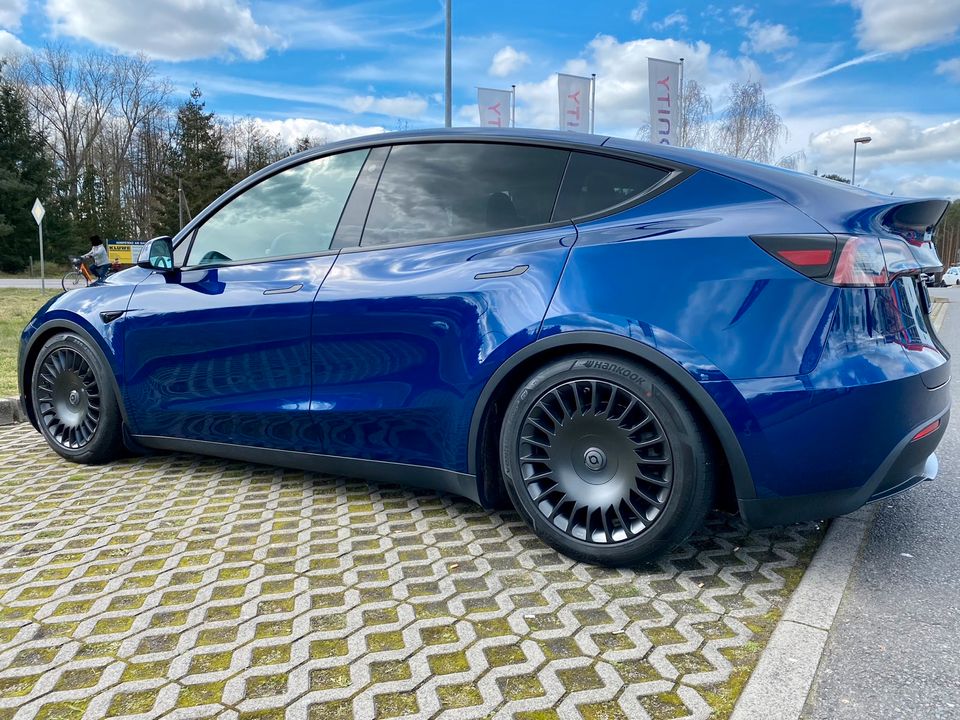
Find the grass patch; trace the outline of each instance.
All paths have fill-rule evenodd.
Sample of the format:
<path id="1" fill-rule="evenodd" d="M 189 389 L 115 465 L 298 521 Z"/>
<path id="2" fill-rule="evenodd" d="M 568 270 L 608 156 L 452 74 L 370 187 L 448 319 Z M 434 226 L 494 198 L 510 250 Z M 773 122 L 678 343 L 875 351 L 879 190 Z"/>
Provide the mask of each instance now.
<path id="1" fill-rule="evenodd" d="M 17 372 L 17 357 L 20 335 L 24 327 L 40 306 L 59 291 L 59 287 L 57 291 L 47 290 L 45 294 L 38 289 L 0 288 L 0 397 L 12 397 L 18 395 Z M 55 285 L 59 286 L 59 278 Z M 52 279 L 49 284 L 54 284 Z"/>

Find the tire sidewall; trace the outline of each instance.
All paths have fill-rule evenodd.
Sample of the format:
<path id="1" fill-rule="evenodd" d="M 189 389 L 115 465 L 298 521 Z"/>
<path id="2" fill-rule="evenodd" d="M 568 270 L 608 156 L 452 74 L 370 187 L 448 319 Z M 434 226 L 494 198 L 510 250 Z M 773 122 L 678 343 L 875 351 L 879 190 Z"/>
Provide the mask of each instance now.
<path id="1" fill-rule="evenodd" d="M 703 521 L 713 490 L 709 460 L 701 433 L 695 419 L 682 399 L 662 377 L 634 363 L 600 355 L 581 355 L 550 363 L 532 376 L 521 386 L 508 406 L 500 437 L 500 463 L 508 493 L 516 509 L 543 540 L 558 550 L 579 560 L 617 566 L 630 565 L 669 549 L 682 541 Z M 573 379 L 596 379 L 615 383 L 640 397 L 660 423 L 666 436 L 673 462 L 673 484 L 666 506 L 653 524 L 634 539 L 607 545 L 579 540 L 568 535 L 543 516 L 532 503 L 522 482 L 518 446 L 524 418 L 543 393 L 555 386 Z"/>
<path id="2" fill-rule="evenodd" d="M 101 463 L 113 458 L 116 454 L 120 437 L 120 425 L 119 410 L 111 371 L 99 350 L 93 347 L 83 338 L 73 333 L 65 332 L 53 336 L 43 344 L 34 362 L 31 372 L 31 402 L 33 411 L 41 432 L 48 444 L 65 459 L 80 463 Z M 101 403 L 100 419 L 90 441 L 78 449 L 66 448 L 56 441 L 50 434 L 42 420 L 37 393 L 40 369 L 48 356 L 56 349 L 67 348 L 79 352 L 91 367 L 100 393 Z"/>

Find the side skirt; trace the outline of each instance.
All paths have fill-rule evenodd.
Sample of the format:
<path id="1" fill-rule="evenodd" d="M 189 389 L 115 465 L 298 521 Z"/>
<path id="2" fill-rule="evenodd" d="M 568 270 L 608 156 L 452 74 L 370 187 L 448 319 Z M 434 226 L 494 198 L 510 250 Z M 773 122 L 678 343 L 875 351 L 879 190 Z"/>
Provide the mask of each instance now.
<path id="1" fill-rule="evenodd" d="M 239 461 L 284 467 L 323 474 L 344 476 L 379 482 L 392 483 L 446 492 L 467 498 L 479 504 L 479 497 L 476 476 L 438 468 L 374 460 L 342 457 L 197 440 L 158 436 L 133 435 L 131 439 L 140 446 L 151 449 L 199 454 Z"/>

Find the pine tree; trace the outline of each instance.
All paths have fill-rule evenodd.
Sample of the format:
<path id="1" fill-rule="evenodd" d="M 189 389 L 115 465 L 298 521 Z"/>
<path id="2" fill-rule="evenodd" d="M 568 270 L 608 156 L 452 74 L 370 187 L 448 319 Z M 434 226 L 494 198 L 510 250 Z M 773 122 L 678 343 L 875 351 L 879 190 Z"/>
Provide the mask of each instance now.
<path id="1" fill-rule="evenodd" d="M 180 105 L 169 151 L 169 172 L 160 189 L 158 199 L 161 204 L 160 226 L 156 228 L 157 232 L 173 234 L 179 229 L 178 186 L 181 182 L 190 213 L 194 215 L 230 187 L 231 183 L 227 165 L 227 158 L 222 130 L 213 112 L 206 112 L 200 89 L 194 86 L 189 100 Z M 184 222 L 188 219 L 185 211 Z"/>
<path id="2" fill-rule="evenodd" d="M 57 248 L 63 238 L 62 228 L 56 221 L 55 207 L 48 199 L 51 195 L 53 166 L 44 151 L 44 140 L 41 134 L 32 127 L 24 99 L 13 85 L 4 80 L 2 63 L 0 66 L 0 270 L 17 273 L 26 267 L 31 255 L 38 256 L 36 224 L 30 213 L 34 200 L 39 197 L 48 208 L 45 230 L 52 225 L 57 231 L 49 235 L 48 250 Z M 47 257 L 55 257 L 48 252 Z"/>

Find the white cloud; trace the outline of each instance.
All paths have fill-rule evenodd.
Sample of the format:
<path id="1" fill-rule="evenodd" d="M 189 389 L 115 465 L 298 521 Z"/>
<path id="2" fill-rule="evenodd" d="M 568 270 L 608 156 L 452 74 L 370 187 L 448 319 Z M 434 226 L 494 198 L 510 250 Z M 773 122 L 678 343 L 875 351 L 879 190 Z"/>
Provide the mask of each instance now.
<path id="1" fill-rule="evenodd" d="M 772 94 L 777 93 L 783 90 L 806 84 L 815 80 L 835 73 L 847 68 L 873 61 L 878 60 L 888 55 L 886 52 L 873 52 L 816 71 L 808 74 L 801 74 L 786 81 L 769 91 L 768 92 Z"/>
<path id="2" fill-rule="evenodd" d="M 730 13 L 732 16 L 736 25 L 744 28 L 748 26 L 754 13 L 754 10 L 741 5 L 737 5 L 730 9 Z"/>
<path id="3" fill-rule="evenodd" d="M 755 21 L 750 23 L 747 35 L 748 39 L 742 44 L 740 50 L 744 53 L 752 52 L 757 53 L 775 53 L 796 46 L 798 41 L 784 25 Z"/>
<path id="4" fill-rule="evenodd" d="M 19 29 L 21 17 L 25 14 L 27 6 L 27 0 L 0 0 L 0 28 Z"/>
<path id="5" fill-rule="evenodd" d="M 925 127 L 920 119 L 906 117 L 881 117 L 865 122 L 841 125 L 815 134 L 810 138 L 811 161 L 814 167 L 819 167 L 825 172 L 831 172 L 827 168 L 844 168 L 851 163 L 854 137 L 870 136 L 872 141 L 858 150 L 858 169 L 889 168 L 911 164 L 951 162 L 955 164 L 960 157 L 960 118 L 949 120 Z"/>
<path id="6" fill-rule="evenodd" d="M 530 62 L 530 58 L 526 53 L 516 50 L 511 46 L 507 45 L 496 52 L 493 58 L 488 72 L 495 77 L 504 77 L 515 72 Z"/>
<path id="7" fill-rule="evenodd" d="M 960 27 L 960 0 L 914 0 L 907 2 L 900 0 L 850 0 L 851 4 L 859 10 L 861 15 L 857 25 L 857 32 L 861 47 L 867 50 L 901 52 L 948 41 L 954 37 Z"/>
<path id="8" fill-rule="evenodd" d="M 312 50 L 341 48 L 380 47 L 392 36 L 409 36 L 442 24 L 443 18 L 441 11 L 428 14 L 412 10 L 410 15 L 402 15 L 372 11 L 376 13 L 376 21 L 371 23 L 371 7 L 364 3 L 351 3 L 335 8 L 329 3 L 306 3 L 295 0 L 272 0 L 256 3 L 257 15 L 261 22 L 283 36 L 287 47 L 300 47 Z"/>
<path id="9" fill-rule="evenodd" d="M 147 2 L 118 2 L 114 0 L 46 0 L 46 11 L 55 33 L 86 40 L 124 52 L 143 52 L 154 58 L 175 61 L 222 55 L 242 57 L 249 60 L 261 60 L 271 48 L 282 44 L 280 37 L 268 27 L 257 23 L 245 0 L 151 0 Z"/>
<path id="10" fill-rule="evenodd" d="M 0 30 L 0 58 L 4 58 L 9 57 L 27 52 L 28 48 L 14 35 L 4 30 Z"/>
<path id="11" fill-rule="evenodd" d="M 355 137 L 382 133 L 386 131 L 382 126 L 364 126 L 352 124 L 336 124 L 308 118 L 287 118 L 276 120 L 269 120 L 257 119 L 267 132 L 279 134 L 286 145 L 294 147 L 298 139 L 306 136 L 315 139 L 321 139 L 327 142 L 334 142 Z"/>
<path id="12" fill-rule="evenodd" d="M 960 179 L 926 175 L 904 176 L 898 179 L 899 186 L 897 192 L 903 195 L 917 197 L 941 197 L 953 199 L 960 199 Z"/>
<path id="13" fill-rule="evenodd" d="M 687 16 L 681 11 L 675 11 L 660 21 L 652 23 L 653 28 L 661 32 L 671 27 L 675 26 L 682 31 L 686 31 L 687 27 Z"/>
<path id="14" fill-rule="evenodd" d="M 311 106 L 318 106 L 330 109 L 328 115 L 338 111 L 354 114 L 361 113 L 372 113 L 417 120 L 430 105 L 426 97 L 412 93 L 395 97 L 375 95 L 372 91 L 366 95 L 351 94 L 347 87 L 332 85 L 311 86 L 305 85 L 293 85 L 253 80 L 232 76 L 207 75 L 191 78 L 206 92 L 264 98 Z"/>
<path id="15" fill-rule="evenodd" d="M 647 57 L 685 58 L 685 75 L 698 80 L 712 97 L 720 98 L 727 89 L 731 81 L 761 80 L 763 76 L 757 64 L 748 58 L 733 58 L 721 52 L 715 52 L 707 42 L 688 43 L 676 40 L 647 38 L 622 42 L 609 35 L 599 35 L 588 44 L 582 56 L 566 62 L 560 71 L 585 76 L 596 71 L 597 132 L 633 137 L 639 127 L 648 121 Z M 539 82 L 519 84 L 517 90 L 517 126 L 530 127 L 557 128 L 558 120 L 556 75 L 551 75 Z"/>
<path id="16" fill-rule="evenodd" d="M 631 11 L 630 16 L 631 21 L 638 23 L 642 21 L 648 9 L 647 2 L 643 1 L 638 3 Z"/>
<path id="17" fill-rule="evenodd" d="M 426 110 L 428 105 L 427 100 L 420 96 L 412 94 L 399 97 L 376 97 L 371 95 L 350 97 L 345 101 L 346 108 L 355 113 L 372 113 L 414 119 L 422 115 Z"/>
<path id="18" fill-rule="evenodd" d="M 944 60 L 939 62 L 936 68 L 937 74 L 943 75 L 955 82 L 960 82 L 960 57 L 956 57 L 948 60 Z"/>

